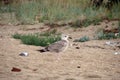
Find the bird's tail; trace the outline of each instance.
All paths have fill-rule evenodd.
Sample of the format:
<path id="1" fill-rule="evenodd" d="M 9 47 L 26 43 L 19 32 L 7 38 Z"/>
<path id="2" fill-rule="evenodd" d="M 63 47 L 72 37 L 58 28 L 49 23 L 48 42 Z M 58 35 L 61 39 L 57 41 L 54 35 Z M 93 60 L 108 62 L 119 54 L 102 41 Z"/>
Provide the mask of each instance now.
<path id="1" fill-rule="evenodd" d="M 38 51 L 42 52 L 46 52 L 46 50 L 44 49 L 42 49 Z"/>
<path id="2" fill-rule="evenodd" d="M 50 51 L 46 48 L 44 49 L 38 50 L 41 52 L 45 52 Z"/>

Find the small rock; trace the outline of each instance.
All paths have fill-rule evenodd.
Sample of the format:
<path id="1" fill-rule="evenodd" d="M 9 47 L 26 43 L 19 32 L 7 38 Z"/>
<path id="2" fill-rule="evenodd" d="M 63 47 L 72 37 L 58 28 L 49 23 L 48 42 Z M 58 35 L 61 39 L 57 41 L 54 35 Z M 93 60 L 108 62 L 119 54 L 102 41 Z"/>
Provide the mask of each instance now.
<path id="1" fill-rule="evenodd" d="M 20 72 L 21 70 L 21 69 L 13 67 L 11 71 L 14 72 Z"/>
<path id="2" fill-rule="evenodd" d="M 37 71 L 37 69 L 33 69 L 33 71 Z"/>
<path id="3" fill-rule="evenodd" d="M 80 47 L 75 47 L 76 49 L 80 49 Z"/>
<path id="4" fill-rule="evenodd" d="M 1 36 L 0 34 L 0 38 L 3 38 L 2 34 Z"/>
<path id="5" fill-rule="evenodd" d="M 77 66 L 77 68 L 82 68 L 79 66 Z"/>
<path id="6" fill-rule="evenodd" d="M 28 56 L 28 53 L 27 52 L 23 52 L 18 55 L 22 56 Z"/>

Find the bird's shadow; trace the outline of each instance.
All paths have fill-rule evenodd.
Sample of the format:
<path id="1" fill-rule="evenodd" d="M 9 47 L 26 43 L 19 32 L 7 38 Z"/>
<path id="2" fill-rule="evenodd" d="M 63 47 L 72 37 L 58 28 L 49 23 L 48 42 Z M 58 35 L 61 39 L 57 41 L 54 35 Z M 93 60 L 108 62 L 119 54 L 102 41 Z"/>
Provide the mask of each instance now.
<path id="1" fill-rule="evenodd" d="M 40 50 L 35 50 L 41 53 L 46 52 L 42 49 L 38 49 Z"/>
<path id="2" fill-rule="evenodd" d="M 37 50 L 35 51 L 41 52 L 41 50 Z"/>

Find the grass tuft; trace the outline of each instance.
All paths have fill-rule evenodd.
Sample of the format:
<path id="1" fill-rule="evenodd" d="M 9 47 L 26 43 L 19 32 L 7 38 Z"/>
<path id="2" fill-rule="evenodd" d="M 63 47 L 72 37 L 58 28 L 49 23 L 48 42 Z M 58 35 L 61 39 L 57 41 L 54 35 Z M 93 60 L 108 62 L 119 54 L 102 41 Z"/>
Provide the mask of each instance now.
<path id="1" fill-rule="evenodd" d="M 120 30 L 119 32 L 116 36 L 115 33 L 109 32 L 111 33 L 105 33 L 102 31 L 101 31 L 97 33 L 96 38 L 96 39 L 100 40 L 104 40 L 105 38 L 105 40 L 114 39 L 120 38 Z"/>
<path id="2" fill-rule="evenodd" d="M 16 39 L 21 39 L 21 36 L 23 35 L 16 33 L 15 34 L 11 36 Z"/>
<path id="3" fill-rule="evenodd" d="M 86 26 L 85 27 L 91 24 L 91 23 L 95 24 L 99 23 L 97 22 L 102 20 L 100 19 L 107 18 L 111 19 L 116 18 L 120 18 L 120 3 L 116 4 L 113 7 L 112 6 L 110 11 L 101 5 L 100 8 L 95 8 L 92 6 L 90 6 L 90 0 L 29 0 L 21 1 L 23 0 L 19 0 L 17 1 L 13 1 L 13 4 L 1 6 L 0 4 L 0 12 L 13 12 L 15 13 L 18 20 L 23 24 L 33 24 L 37 22 L 43 22 L 47 21 L 52 22 L 62 21 L 76 20 L 82 15 L 84 15 L 86 17 L 86 21 L 83 23 L 82 23 L 82 26 Z M 78 20 L 75 24 L 76 26 L 81 25 L 81 23 L 78 22 Z"/>
<path id="4" fill-rule="evenodd" d="M 31 2 L 27 2 L 18 4 L 15 12 L 16 14 L 17 19 L 23 24 L 34 24 L 35 22 L 35 18 L 37 15 L 39 11 L 39 4 L 37 2 L 33 1 Z"/>
<path id="5" fill-rule="evenodd" d="M 26 34 L 22 35 L 24 34 L 19 34 L 17 33 L 13 35 L 13 38 L 18 39 L 20 39 L 21 40 L 23 44 L 31 45 L 40 46 L 46 46 L 50 44 L 60 40 L 60 34 L 56 34 L 58 35 L 51 33 L 55 31 L 53 31 L 49 32 L 47 34 L 47 32 L 40 34 L 39 33 L 35 34 L 28 34 L 24 35 Z"/>
<path id="6" fill-rule="evenodd" d="M 89 37 L 85 36 L 84 36 L 79 39 L 74 40 L 74 42 L 85 42 L 90 40 Z"/>

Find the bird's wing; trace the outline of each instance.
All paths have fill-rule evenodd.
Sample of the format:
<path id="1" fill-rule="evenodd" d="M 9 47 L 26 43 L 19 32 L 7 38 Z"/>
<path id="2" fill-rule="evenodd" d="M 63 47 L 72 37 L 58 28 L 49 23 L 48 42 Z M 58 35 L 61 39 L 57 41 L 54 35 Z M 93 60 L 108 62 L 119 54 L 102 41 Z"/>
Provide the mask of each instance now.
<path id="1" fill-rule="evenodd" d="M 67 46 L 67 41 L 63 40 L 56 42 L 52 44 L 47 47 L 46 46 L 47 50 L 52 51 L 58 52 L 62 50 L 63 48 Z"/>

